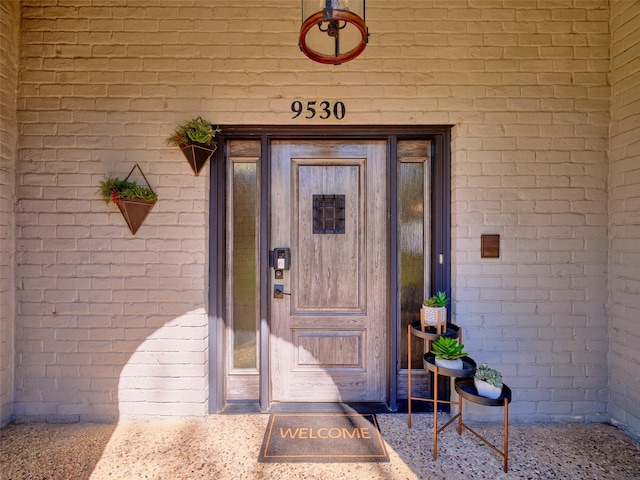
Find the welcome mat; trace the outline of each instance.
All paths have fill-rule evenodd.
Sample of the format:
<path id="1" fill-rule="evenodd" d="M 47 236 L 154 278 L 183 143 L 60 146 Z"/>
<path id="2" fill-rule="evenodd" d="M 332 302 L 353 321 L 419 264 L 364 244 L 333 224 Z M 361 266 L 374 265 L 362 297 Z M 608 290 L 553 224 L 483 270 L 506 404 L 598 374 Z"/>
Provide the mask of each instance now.
<path id="1" fill-rule="evenodd" d="M 389 462 L 389 457 L 386 449 L 374 414 L 272 414 L 268 423 L 258 461 L 269 463 L 283 462 Z"/>

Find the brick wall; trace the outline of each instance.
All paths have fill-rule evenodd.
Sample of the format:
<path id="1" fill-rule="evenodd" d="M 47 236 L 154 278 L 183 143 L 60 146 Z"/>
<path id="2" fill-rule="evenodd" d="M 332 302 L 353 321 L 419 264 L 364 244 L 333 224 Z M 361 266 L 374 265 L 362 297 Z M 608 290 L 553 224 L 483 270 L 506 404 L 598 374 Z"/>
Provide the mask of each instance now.
<path id="1" fill-rule="evenodd" d="M 610 320 L 610 350 L 609 354 L 610 368 L 609 390 L 610 394 L 610 413 L 613 420 L 640 438 L 640 315 L 640 124 L 639 120 L 640 109 L 640 2 L 612 1 L 611 29 L 612 41 L 610 82 L 612 87 L 610 143 L 609 202 L 610 288 L 611 294 L 609 306 Z"/>
<path id="2" fill-rule="evenodd" d="M 606 279 L 607 243 L 606 233 L 608 96 L 607 77 L 608 59 L 607 2 L 574 2 L 576 8 L 564 8 L 557 2 L 509 2 L 520 8 L 461 11 L 457 21 L 443 26 L 459 32 L 442 39 L 442 49 L 457 60 L 438 62 L 459 72 L 445 74 L 449 82 L 471 84 L 451 86 L 452 97 L 437 103 L 450 110 L 452 122 L 457 124 L 453 155 L 453 242 L 454 312 L 459 323 L 465 326 L 465 343 L 476 361 L 491 363 L 501 370 L 514 393 L 513 415 L 530 420 L 606 419 L 607 352 Z M 501 258 L 480 259 L 480 237 L 482 233 L 501 234 Z M 478 415 L 487 414 L 478 407 Z"/>
<path id="3" fill-rule="evenodd" d="M 289 1 L 217 1 L 214 8 L 189 0 L 160 4 L 152 0 L 120 1 L 29 0 L 24 6 L 23 74 L 20 99 L 21 156 L 18 171 L 18 288 L 16 412 L 20 417 L 97 418 L 148 413 L 198 415 L 206 411 L 206 329 L 208 169 L 195 178 L 179 152 L 162 143 L 177 121 L 200 114 L 216 123 L 307 124 L 291 118 L 290 104 L 295 99 L 343 100 L 348 112 L 342 124 L 455 124 L 453 147 L 453 257 L 455 319 L 465 330 L 465 344 L 473 357 L 499 368 L 514 391 L 512 416 L 525 420 L 604 419 L 607 408 L 607 317 L 606 313 L 608 85 L 609 45 L 607 0 L 485 2 L 481 1 L 409 0 L 370 3 L 367 13 L 371 42 L 361 57 L 340 67 L 313 64 L 296 47 L 301 12 Z M 136 236 L 132 237 L 115 207 L 104 205 L 94 193 L 104 174 L 125 174 L 138 161 L 161 199 Z M 502 257 L 491 261 L 478 257 L 481 233 L 500 233 Z M 183 365 L 195 366 L 183 384 L 174 377 Z"/>
<path id="4" fill-rule="evenodd" d="M 210 110 L 199 105 L 200 97 L 209 98 L 212 87 L 193 86 L 198 67 L 188 74 L 179 71 L 194 53 L 180 50 L 174 33 L 162 33 L 172 22 L 177 8 L 155 8 L 156 2 L 115 3 L 111 2 L 27 1 L 23 9 L 24 28 L 23 73 L 20 101 L 21 157 L 18 172 L 18 289 L 16 412 L 17 417 L 75 420 L 100 420 L 131 415 L 200 417 L 207 412 L 206 355 L 207 344 L 206 285 L 208 170 L 196 178 L 179 150 L 164 146 L 164 138 L 171 132 L 176 121 Z M 125 177 L 138 162 L 160 199 L 136 236 L 132 236 L 116 206 L 104 204 L 95 193 L 105 174 Z M 202 16 L 190 7 L 182 13 L 192 23 Z M 183 28 L 185 20 L 177 20 L 173 28 Z"/>
<path id="5" fill-rule="evenodd" d="M 2 86 L 0 93 L 0 427 L 4 426 L 12 417 L 14 392 L 14 367 L 15 273 L 15 223 L 14 219 L 16 158 L 17 150 L 17 103 L 20 15 L 20 2 L 0 2 L 0 82 Z"/>

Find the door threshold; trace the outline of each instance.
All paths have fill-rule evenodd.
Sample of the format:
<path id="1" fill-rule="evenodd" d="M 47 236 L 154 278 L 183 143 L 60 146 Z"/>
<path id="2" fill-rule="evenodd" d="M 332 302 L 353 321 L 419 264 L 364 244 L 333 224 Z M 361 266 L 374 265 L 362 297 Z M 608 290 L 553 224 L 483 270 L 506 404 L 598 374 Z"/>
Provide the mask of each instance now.
<path id="1" fill-rule="evenodd" d="M 387 404 L 383 403 L 354 402 L 344 403 L 335 403 L 313 402 L 309 403 L 295 402 L 290 403 L 273 403 L 267 413 L 347 413 L 351 414 L 356 413 L 364 414 L 381 413 L 392 413 Z"/>
<path id="2" fill-rule="evenodd" d="M 264 413 L 268 414 L 277 413 L 326 413 L 371 414 L 394 413 L 385 403 L 373 402 L 353 402 L 341 403 L 313 402 L 309 403 L 303 402 L 293 402 L 273 403 L 269 409 L 265 411 L 261 411 L 259 402 L 255 401 L 228 401 L 221 413 L 230 415 L 239 414 L 259 414 Z"/>
<path id="3" fill-rule="evenodd" d="M 223 414 L 258 414 L 263 413 L 260 408 L 260 405 L 258 401 L 250 401 L 228 401 L 225 405 L 223 409 L 220 413 Z"/>
<path id="4" fill-rule="evenodd" d="M 406 414 L 408 411 L 408 404 L 407 400 L 399 400 L 397 410 L 391 410 L 385 403 L 323 403 L 319 402 L 315 403 L 275 403 L 266 411 L 261 410 L 259 402 L 255 401 L 229 401 L 220 413 L 229 415 L 240 414 L 303 413 L 359 413 L 363 414 L 370 413 L 378 414 L 387 413 L 402 413 Z M 432 404 L 428 402 L 416 402 L 412 403 L 412 412 L 418 414 L 422 413 L 433 414 L 433 409 Z M 444 404 L 438 409 L 442 413 L 450 413 L 450 405 Z"/>

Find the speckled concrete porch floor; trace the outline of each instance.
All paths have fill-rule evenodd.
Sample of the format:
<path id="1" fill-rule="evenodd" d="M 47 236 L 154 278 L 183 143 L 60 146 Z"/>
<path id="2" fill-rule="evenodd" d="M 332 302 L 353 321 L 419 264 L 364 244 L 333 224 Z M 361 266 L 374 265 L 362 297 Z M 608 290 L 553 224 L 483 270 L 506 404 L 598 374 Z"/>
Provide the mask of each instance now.
<path id="1" fill-rule="evenodd" d="M 438 460 L 432 457 L 432 415 L 414 413 L 412 429 L 407 428 L 407 414 L 378 414 L 377 418 L 390 455 L 390 463 L 326 463 L 262 464 L 257 461 L 269 415 L 249 415 L 212 415 L 201 421 L 176 423 L 141 423 L 121 422 L 117 425 L 24 423 L 9 425 L 0 431 L 0 474 L 2 479 L 273 479 L 524 479 L 640 479 L 640 446 L 617 428 L 601 424 L 538 424 L 510 425 L 509 473 L 502 472 L 502 458 L 467 431 L 459 437 L 453 425 L 440 434 Z M 473 427 L 501 447 L 503 425 L 474 423 Z"/>

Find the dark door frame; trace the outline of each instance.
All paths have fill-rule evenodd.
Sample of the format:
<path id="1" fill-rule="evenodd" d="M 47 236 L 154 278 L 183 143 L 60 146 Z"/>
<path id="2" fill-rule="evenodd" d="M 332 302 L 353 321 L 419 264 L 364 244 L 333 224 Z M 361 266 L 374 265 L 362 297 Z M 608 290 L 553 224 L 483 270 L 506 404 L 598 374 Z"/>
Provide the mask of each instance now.
<path id="1" fill-rule="evenodd" d="M 451 125 L 317 125 L 309 126 L 287 125 L 220 125 L 221 131 L 218 135 L 218 148 L 211 160 L 210 171 L 209 274 L 208 316 L 209 320 L 209 413 L 221 412 L 225 407 L 224 381 L 225 377 L 224 353 L 226 297 L 225 288 L 226 242 L 225 237 L 226 213 L 226 144 L 228 140 L 261 140 L 260 181 L 261 204 L 265 206 L 261 214 L 259 263 L 262 276 L 268 271 L 269 233 L 268 229 L 269 207 L 270 145 L 272 140 L 386 140 L 388 147 L 389 198 L 388 203 L 390 212 L 396 212 L 398 207 L 397 190 L 397 141 L 402 140 L 431 140 L 432 155 L 432 181 L 431 198 L 433 215 L 431 221 L 431 258 L 435 260 L 443 254 L 443 262 L 431 261 L 432 294 L 441 290 L 451 294 Z M 397 380 L 399 368 L 398 360 L 398 342 L 400 334 L 398 291 L 395 285 L 390 285 L 389 292 L 389 323 L 391 335 L 388 346 L 390 360 L 387 373 L 389 378 L 388 409 L 397 410 Z M 269 405 L 268 367 L 268 282 L 262 281 L 260 295 L 260 398 L 258 411 L 268 411 Z M 398 215 L 390 215 L 389 236 L 389 279 L 398 278 Z"/>

